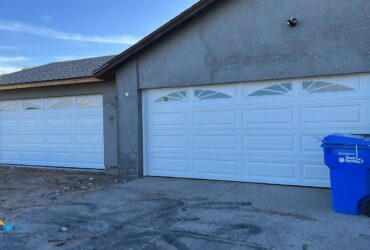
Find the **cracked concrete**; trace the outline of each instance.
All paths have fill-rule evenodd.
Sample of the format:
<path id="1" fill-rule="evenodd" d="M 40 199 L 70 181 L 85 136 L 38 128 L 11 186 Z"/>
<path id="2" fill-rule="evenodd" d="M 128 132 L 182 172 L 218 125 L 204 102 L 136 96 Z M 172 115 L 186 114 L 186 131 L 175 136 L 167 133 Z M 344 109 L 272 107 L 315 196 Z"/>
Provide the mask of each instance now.
<path id="1" fill-rule="evenodd" d="M 104 189 L 79 195 L 54 206 L 34 209 L 12 221 L 17 227 L 16 232 L 0 235 L 0 249 L 182 249 L 367 249 L 370 244 L 370 227 L 369 218 L 362 216 L 355 217 L 337 214 L 332 211 L 330 190 L 324 189 L 210 181 L 163 178 L 145 178 L 126 183 L 119 183 L 108 186 Z M 60 232 L 62 225 L 68 228 L 67 232 Z"/>

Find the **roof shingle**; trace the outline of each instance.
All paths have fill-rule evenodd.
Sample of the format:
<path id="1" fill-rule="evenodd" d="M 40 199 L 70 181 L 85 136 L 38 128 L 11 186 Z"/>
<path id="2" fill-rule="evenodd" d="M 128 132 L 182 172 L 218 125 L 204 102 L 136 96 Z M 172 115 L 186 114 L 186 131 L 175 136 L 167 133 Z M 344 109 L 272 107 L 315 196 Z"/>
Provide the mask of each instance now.
<path id="1" fill-rule="evenodd" d="M 79 78 L 89 77 L 93 77 L 93 72 L 113 58 L 115 56 L 102 56 L 104 57 L 99 57 L 76 60 L 60 62 L 51 63 L 28 69 L 0 76 L 0 85 L 18 84 L 40 82 L 56 80 L 61 80 Z"/>

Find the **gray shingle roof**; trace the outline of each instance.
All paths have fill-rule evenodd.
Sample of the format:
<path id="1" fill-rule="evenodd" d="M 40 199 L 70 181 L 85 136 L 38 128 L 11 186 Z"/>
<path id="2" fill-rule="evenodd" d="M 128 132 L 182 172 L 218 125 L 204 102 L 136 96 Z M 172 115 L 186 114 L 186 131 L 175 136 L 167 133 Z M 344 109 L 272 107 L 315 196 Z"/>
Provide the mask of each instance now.
<path id="1" fill-rule="evenodd" d="M 44 65 L 0 76 L 0 85 L 18 84 L 27 83 L 48 81 L 88 77 L 93 77 L 93 71 L 100 67 L 115 56 L 104 56 L 102 57 L 91 58 L 69 61 L 51 63 Z"/>

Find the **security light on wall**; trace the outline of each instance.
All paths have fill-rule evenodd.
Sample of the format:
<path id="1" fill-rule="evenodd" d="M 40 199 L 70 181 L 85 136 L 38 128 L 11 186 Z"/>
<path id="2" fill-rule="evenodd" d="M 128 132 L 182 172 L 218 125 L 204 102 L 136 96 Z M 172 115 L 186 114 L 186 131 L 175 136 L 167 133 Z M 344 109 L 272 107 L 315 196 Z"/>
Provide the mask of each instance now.
<path id="1" fill-rule="evenodd" d="M 295 27 L 298 23 L 298 19 L 296 18 L 291 18 L 293 19 L 289 19 L 285 22 L 291 27 Z"/>

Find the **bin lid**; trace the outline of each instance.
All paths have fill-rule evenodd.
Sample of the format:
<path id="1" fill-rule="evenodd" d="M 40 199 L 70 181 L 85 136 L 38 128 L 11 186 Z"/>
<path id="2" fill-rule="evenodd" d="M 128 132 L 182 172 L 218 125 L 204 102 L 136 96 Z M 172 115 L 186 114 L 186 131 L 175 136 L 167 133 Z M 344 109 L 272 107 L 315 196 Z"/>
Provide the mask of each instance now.
<path id="1" fill-rule="evenodd" d="M 325 144 L 347 145 L 355 145 L 370 146 L 370 135 L 365 134 L 363 135 L 359 134 L 353 135 L 355 134 L 332 134 L 327 136 L 321 141 Z"/>

